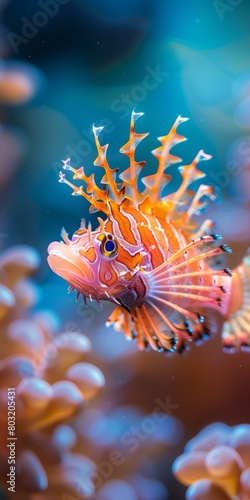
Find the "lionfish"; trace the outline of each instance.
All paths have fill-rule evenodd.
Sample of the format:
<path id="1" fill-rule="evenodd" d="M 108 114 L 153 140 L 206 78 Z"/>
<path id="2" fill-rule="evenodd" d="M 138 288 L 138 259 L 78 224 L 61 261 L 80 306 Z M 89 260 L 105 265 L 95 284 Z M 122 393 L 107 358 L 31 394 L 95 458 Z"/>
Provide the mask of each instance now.
<path id="1" fill-rule="evenodd" d="M 182 178 L 179 188 L 174 192 L 163 194 L 172 177 L 166 172 L 169 167 L 183 160 L 170 152 L 174 146 L 186 140 L 176 129 L 188 119 L 179 116 L 167 135 L 158 138 L 161 145 L 152 151 L 159 164 L 155 174 L 142 177 L 144 187 L 141 193 L 138 187 L 138 178 L 146 162 L 135 160 L 136 147 L 148 134 L 135 132 L 135 121 L 144 114 L 132 111 L 129 140 L 120 150 L 129 160 L 129 167 L 119 175 L 121 182 L 116 182 L 117 168 L 110 168 L 107 158 L 108 144 L 102 146 L 99 139 L 103 127 L 92 126 L 98 155 L 93 164 L 105 170 L 101 181 L 102 187 L 98 187 L 93 174 L 87 176 L 83 167 L 76 169 L 70 164 L 70 158 L 63 161 L 63 169 L 73 172 L 73 179 L 84 181 L 86 187 L 73 185 L 61 171 L 59 181 L 70 186 L 74 196 L 83 196 L 90 204 L 90 213 L 100 211 L 106 218 L 97 217 L 99 226 L 94 230 L 83 220 L 80 227 L 70 239 L 64 228 L 61 233 L 63 241 L 50 243 L 48 250 L 48 262 L 52 270 L 70 284 L 69 291 L 74 289 L 86 299 L 112 302 L 116 306 L 107 321 L 108 326 L 112 324 L 117 331 L 123 331 L 128 339 L 136 339 L 140 349 L 150 348 L 160 352 L 183 351 L 191 340 L 198 342 L 221 329 L 224 347 L 229 350 L 239 348 L 248 349 L 250 345 L 250 252 L 232 273 L 229 268 L 222 269 L 221 254 L 231 251 L 227 245 L 221 243 L 221 235 L 215 234 L 212 220 L 205 220 L 199 227 L 192 217 L 202 212 L 208 199 L 216 199 L 216 188 L 201 183 L 196 191 L 189 190 L 190 184 L 204 177 L 204 173 L 197 168 L 198 163 L 212 158 L 201 149 L 190 164 L 178 166 Z"/>

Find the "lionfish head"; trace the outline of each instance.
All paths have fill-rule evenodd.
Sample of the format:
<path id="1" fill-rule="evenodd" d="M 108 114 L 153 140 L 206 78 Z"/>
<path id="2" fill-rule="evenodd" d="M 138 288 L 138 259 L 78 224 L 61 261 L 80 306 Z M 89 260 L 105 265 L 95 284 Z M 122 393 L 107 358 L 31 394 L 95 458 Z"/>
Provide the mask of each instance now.
<path id="1" fill-rule="evenodd" d="M 48 248 L 48 262 L 52 270 L 70 284 L 70 291 L 75 289 L 86 298 L 98 300 L 111 300 L 115 302 L 125 293 L 128 286 L 133 281 L 140 270 L 140 266 L 145 256 L 145 252 L 141 251 L 141 244 L 136 248 L 123 239 L 115 235 L 108 231 L 108 226 L 111 221 L 98 218 L 100 225 L 96 230 L 92 231 L 90 225 L 86 229 L 83 221 L 80 228 L 73 235 L 70 240 L 64 228 L 61 234 L 64 241 L 59 242 L 52 242 Z"/>

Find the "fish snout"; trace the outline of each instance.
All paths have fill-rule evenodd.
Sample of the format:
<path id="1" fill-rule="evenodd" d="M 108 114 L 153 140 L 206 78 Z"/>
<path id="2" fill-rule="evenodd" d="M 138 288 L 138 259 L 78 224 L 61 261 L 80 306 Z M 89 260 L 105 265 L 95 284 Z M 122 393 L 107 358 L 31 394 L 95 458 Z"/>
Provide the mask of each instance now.
<path id="1" fill-rule="evenodd" d="M 48 263 L 53 272 L 64 278 L 69 284 L 78 289 L 79 289 L 81 283 L 84 284 L 92 284 L 94 280 L 94 274 L 86 258 L 79 253 L 79 249 L 61 242 L 52 242 L 48 248 Z"/>

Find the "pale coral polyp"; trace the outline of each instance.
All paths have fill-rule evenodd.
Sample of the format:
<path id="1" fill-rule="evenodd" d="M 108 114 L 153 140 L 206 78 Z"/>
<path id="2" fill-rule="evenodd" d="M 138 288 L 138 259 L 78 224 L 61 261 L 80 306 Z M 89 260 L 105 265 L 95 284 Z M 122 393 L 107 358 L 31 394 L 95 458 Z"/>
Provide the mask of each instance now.
<path id="1" fill-rule="evenodd" d="M 242 424 L 232 428 L 220 423 L 214 423 L 205 428 L 187 444 L 185 453 L 178 458 L 173 465 L 173 472 L 177 479 L 184 484 L 189 487 L 186 494 L 186 500 L 250 500 L 250 424 Z"/>

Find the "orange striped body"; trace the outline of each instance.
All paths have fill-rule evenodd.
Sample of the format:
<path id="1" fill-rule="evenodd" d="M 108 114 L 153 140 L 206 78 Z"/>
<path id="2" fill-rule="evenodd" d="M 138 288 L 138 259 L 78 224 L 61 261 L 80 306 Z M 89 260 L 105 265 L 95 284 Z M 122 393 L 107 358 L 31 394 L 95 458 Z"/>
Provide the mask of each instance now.
<path id="1" fill-rule="evenodd" d="M 179 167 L 183 180 L 177 192 L 162 196 L 162 190 L 170 181 L 171 177 L 165 173 L 167 167 L 181 160 L 170 153 L 170 148 L 186 139 L 177 133 L 177 126 L 186 119 L 179 117 L 167 136 L 160 137 L 161 146 L 153 151 L 158 161 L 158 169 L 156 173 L 142 179 L 146 189 L 141 194 L 137 187 L 137 178 L 145 163 L 135 161 L 135 148 L 147 134 L 136 134 L 134 128 L 134 123 L 142 114 L 132 112 L 129 141 L 120 150 L 129 157 L 130 166 L 120 176 L 122 183 L 115 183 L 117 169 L 111 170 L 106 159 L 107 146 L 101 146 L 98 139 L 101 128 L 93 128 L 98 154 L 95 164 L 106 171 L 101 183 L 107 187 L 101 189 L 96 185 L 93 175 L 87 177 L 82 166 L 78 171 L 72 167 L 68 158 L 64 163 L 64 169 L 72 171 L 75 179 L 85 180 L 87 190 L 70 183 L 61 172 L 60 181 L 70 185 L 74 195 L 82 195 L 89 201 L 92 211 L 103 211 L 107 220 L 98 218 L 99 226 L 93 231 L 83 223 L 70 240 L 66 232 L 62 232 L 63 242 L 50 244 L 48 262 L 52 269 L 70 284 L 70 290 L 74 289 L 85 298 L 98 301 L 108 300 L 117 305 L 106 323 L 124 332 L 128 339 L 136 338 L 139 348 L 143 349 L 149 345 L 155 350 L 162 351 L 182 350 L 190 340 L 198 340 L 219 330 L 213 311 L 219 311 L 225 323 L 223 333 L 224 345 L 229 348 L 249 345 L 249 332 L 245 327 L 249 313 L 244 290 L 248 290 L 250 278 L 247 274 L 249 264 L 247 259 L 232 279 L 230 269 L 213 269 L 214 265 L 224 252 L 230 251 L 227 246 L 219 244 L 220 236 L 212 233 L 212 221 L 206 220 L 199 229 L 191 217 L 204 207 L 204 197 L 215 198 L 214 189 L 202 184 L 195 194 L 188 189 L 190 184 L 206 175 L 195 167 L 199 162 L 211 158 L 201 150 L 191 164 Z"/>

